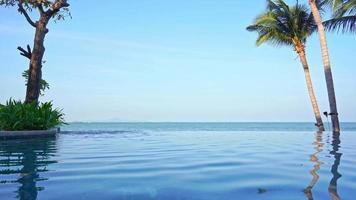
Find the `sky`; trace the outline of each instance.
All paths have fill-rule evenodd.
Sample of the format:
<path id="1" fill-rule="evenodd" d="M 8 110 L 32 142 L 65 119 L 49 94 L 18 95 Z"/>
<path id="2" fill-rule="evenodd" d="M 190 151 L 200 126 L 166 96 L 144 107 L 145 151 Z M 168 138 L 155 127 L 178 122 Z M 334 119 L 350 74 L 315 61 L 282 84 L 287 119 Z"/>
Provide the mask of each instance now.
<path id="1" fill-rule="evenodd" d="M 255 46 L 256 34 L 248 32 L 245 29 L 265 7 L 265 0 L 242 1 L 230 0 L 144 0 L 109 0 L 102 4 L 90 3 L 84 0 L 69 1 L 72 18 L 50 24 L 45 43 L 46 50 L 44 58 L 43 78 L 49 82 L 50 88 L 40 100 L 45 101 L 53 101 L 56 107 L 62 108 L 67 121 L 124 121 L 167 122 L 171 121 L 198 122 L 304 122 L 315 121 L 307 90 L 302 68 L 295 52 L 290 47 Z M 18 12 L 16 8 L 0 8 L 0 104 L 11 98 L 23 100 L 25 95 L 25 84 L 21 74 L 28 66 L 28 60 L 18 54 L 17 47 L 33 43 L 34 30 Z M 353 56 L 356 56 L 355 35 L 347 34 L 327 33 L 338 105 L 341 122 L 356 122 L 356 68 Z M 313 35 L 307 42 L 307 55 L 311 70 L 314 87 L 321 111 L 328 111 L 328 101 L 319 43 L 317 35 Z M 32 17 L 38 17 L 34 11 Z"/>

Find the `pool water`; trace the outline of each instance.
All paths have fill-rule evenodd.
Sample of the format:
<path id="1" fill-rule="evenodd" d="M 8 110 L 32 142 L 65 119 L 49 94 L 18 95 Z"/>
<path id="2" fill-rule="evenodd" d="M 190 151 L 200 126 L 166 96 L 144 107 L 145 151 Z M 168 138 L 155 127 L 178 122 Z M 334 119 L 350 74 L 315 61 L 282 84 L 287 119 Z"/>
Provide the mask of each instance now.
<path id="1" fill-rule="evenodd" d="M 25 200 L 40 199 L 118 199 L 143 200 L 148 199 L 181 200 L 205 200 L 268 199 L 272 200 L 325 199 L 334 199 L 353 200 L 356 196 L 356 124 L 343 124 L 344 129 L 339 138 L 328 131 L 321 133 L 315 132 L 311 123 L 158 123 L 75 123 L 62 128 L 62 133 L 55 138 L 0 141 L 0 200 L 21 199 Z"/>

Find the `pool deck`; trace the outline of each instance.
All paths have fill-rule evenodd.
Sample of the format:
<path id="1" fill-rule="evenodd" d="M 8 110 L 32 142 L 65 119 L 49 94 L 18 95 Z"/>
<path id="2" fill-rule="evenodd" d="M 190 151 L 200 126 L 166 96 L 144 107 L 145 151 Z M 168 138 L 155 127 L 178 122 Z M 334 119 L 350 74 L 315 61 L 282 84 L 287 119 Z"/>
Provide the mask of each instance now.
<path id="1" fill-rule="evenodd" d="M 59 128 L 55 128 L 57 129 L 46 130 L 42 130 L 24 131 L 0 131 L 0 140 L 14 139 L 31 138 L 51 137 L 55 137 L 58 132 L 59 134 L 60 130 Z"/>

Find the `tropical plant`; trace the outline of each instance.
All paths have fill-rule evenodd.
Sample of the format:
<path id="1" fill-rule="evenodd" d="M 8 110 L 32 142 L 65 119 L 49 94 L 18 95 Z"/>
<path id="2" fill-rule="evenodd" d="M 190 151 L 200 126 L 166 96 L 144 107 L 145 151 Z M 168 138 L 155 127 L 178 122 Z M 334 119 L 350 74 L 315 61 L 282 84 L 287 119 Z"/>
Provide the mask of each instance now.
<path id="1" fill-rule="evenodd" d="M 325 0 L 308 0 L 312 13 L 312 15 L 317 26 L 317 30 L 318 30 L 321 49 L 323 63 L 324 67 L 324 71 L 326 82 L 328 94 L 330 111 L 329 116 L 330 114 L 334 133 L 339 133 L 340 131 L 340 127 L 337 108 L 336 98 L 331 67 L 327 42 L 324 25 L 323 26 L 321 15 L 319 9 L 321 9 L 322 5 L 322 3 L 323 5 Z"/>
<path id="2" fill-rule="evenodd" d="M 338 31 L 356 33 L 356 0 L 328 0 L 329 6 L 330 4 L 333 10 L 333 18 L 324 22 L 324 23 L 326 30 L 333 31 Z"/>
<path id="3" fill-rule="evenodd" d="M 6 102 L 5 106 L 0 104 L 0 130 L 12 131 L 31 130 L 46 130 L 65 124 L 64 119 L 64 115 L 61 110 L 53 109 L 53 106 L 51 102 L 41 103 L 34 102 L 30 103 L 24 103 L 20 101 L 16 101 L 11 99 Z"/>
<path id="4" fill-rule="evenodd" d="M 298 54 L 303 67 L 309 94 L 316 120 L 316 125 L 320 130 L 324 130 L 324 128 L 317 102 L 314 92 L 306 56 L 305 51 L 306 53 L 305 44 L 307 39 L 315 30 L 315 24 L 312 15 L 305 6 L 298 4 L 294 6 L 290 7 L 282 0 L 268 0 L 266 11 L 259 15 L 255 20 L 253 24 L 247 27 L 248 31 L 258 32 L 258 37 L 256 43 L 259 46 L 264 43 L 268 43 L 277 46 L 283 45 L 292 47 Z"/>
<path id="5" fill-rule="evenodd" d="M 46 80 L 42 79 L 40 81 L 40 95 L 44 95 L 45 90 L 51 89 L 50 88 L 49 84 Z M 27 86 L 29 75 L 29 70 L 25 70 L 22 74 L 22 78 L 23 77 L 25 78 L 26 86 Z"/>
<path id="6" fill-rule="evenodd" d="M 39 98 L 41 89 L 40 88 L 40 84 L 42 77 L 42 68 L 43 58 L 45 50 L 44 43 L 45 37 L 49 30 L 48 31 L 47 25 L 51 19 L 58 20 L 64 19 L 67 15 L 71 16 L 68 9 L 69 5 L 67 0 L 0 0 L 0 6 L 10 7 L 8 6 L 17 6 L 19 14 L 22 14 L 30 25 L 35 28 L 34 44 L 32 51 L 29 45 L 27 45 L 27 50 L 20 47 L 18 47 L 22 55 L 30 60 L 29 69 L 29 73 L 26 94 L 26 103 L 37 102 Z M 39 19 L 35 21 L 30 17 L 30 12 L 37 10 L 39 15 Z"/>

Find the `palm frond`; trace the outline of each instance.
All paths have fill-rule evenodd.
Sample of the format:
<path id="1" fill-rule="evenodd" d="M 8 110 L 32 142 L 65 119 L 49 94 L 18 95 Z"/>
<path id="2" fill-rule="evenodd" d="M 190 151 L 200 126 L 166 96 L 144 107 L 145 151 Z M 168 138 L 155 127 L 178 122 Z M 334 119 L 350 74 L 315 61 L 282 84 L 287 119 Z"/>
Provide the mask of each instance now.
<path id="1" fill-rule="evenodd" d="M 307 7 L 298 3 L 294 6 L 290 6 L 282 0 L 267 0 L 266 11 L 256 17 L 252 25 L 248 26 L 246 30 L 253 32 L 257 32 L 258 36 L 256 41 L 256 45 L 259 46 L 264 43 L 267 43 L 276 46 L 285 45 L 290 46 L 294 46 L 296 41 L 300 43 L 305 43 L 306 39 L 316 30 L 316 27 L 312 16 Z"/>
<path id="2" fill-rule="evenodd" d="M 347 32 L 356 33 L 356 15 L 354 16 L 346 16 L 332 19 L 328 20 L 323 23 L 326 29 L 326 30 L 331 31 L 341 32 L 343 33 Z"/>
<path id="3" fill-rule="evenodd" d="M 346 12 L 343 14 L 352 15 L 356 15 L 356 0 L 348 0 L 348 1 L 344 3 L 343 8 L 343 10 Z"/>
<path id="4" fill-rule="evenodd" d="M 356 31 L 356 0 L 325 0 L 332 9 L 333 11 L 333 18 L 324 22 L 324 24 L 326 28 L 326 30 L 331 31 L 341 32 L 344 33 L 348 32 L 355 33 Z"/>
<path id="5" fill-rule="evenodd" d="M 332 8 L 330 9 L 335 10 L 337 9 L 343 4 L 344 0 L 316 0 L 316 4 L 318 8 L 325 11 L 326 8 Z"/>

